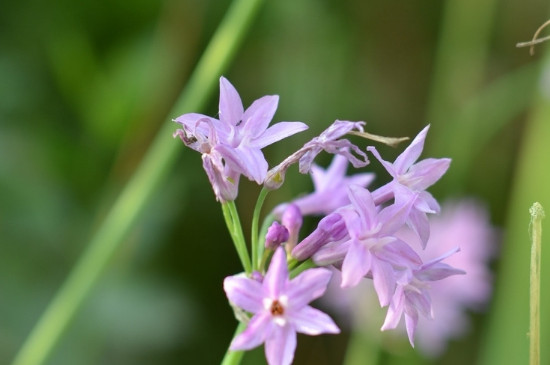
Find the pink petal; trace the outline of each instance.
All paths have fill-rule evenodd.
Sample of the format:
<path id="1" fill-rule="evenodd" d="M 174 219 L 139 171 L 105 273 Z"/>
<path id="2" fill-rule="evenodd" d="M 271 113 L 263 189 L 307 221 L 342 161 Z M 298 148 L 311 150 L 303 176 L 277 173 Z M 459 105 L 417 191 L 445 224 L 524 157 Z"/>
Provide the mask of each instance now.
<path id="1" fill-rule="evenodd" d="M 220 81 L 220 90 L 219 109 L 219 113 L 220 121 L 224 124 L 228 126 L 236 126 L 241 119 L 244 111 L 241 99 L 238 93 L 232 84 L 225 78 L 221 76 Z"/>
<path id="2" fill-rule="evenodd" d="M 320 266 L 324 266 L 334 264 L 343 260 L 345 256 L 349 249 L 350 242 L 349 240 L 344 242 L 336 242 L 330 243 L 324 246 L 317 251 L 312 257 L 314 263 Z"/>
<path id="3" fill-rule="evenodd" d="M 371 268 L 375 290 L 378 296 L 381 307 L 388 305 L 395 288 L 395 275 L 391 265 L 387 263 L 372 259 L 372 263 Z"/>
<path id="4" fill-rule="evenodd" d="M 375 223 L 375 218 L 377 213 L 375 205 L 370 192 L 366 189 L 356 185 L 350 185 L 349 188 L 349 193 L 348 195 L 351 202 L 359 214 L 361 218 L 362 225 L 368 230 L 374 227 Z"/>
<path id="5" fill-rule="evenodd" d="M 318 335 L 324 333 L 340 333 L 339 329 L 331 318 L 326 314 L 316 309 L 309 306 L 305 306 L 299 312 L 292 312 L 289 317 L 295 327 L 297 332 L 309 335 Z"/>
<path id="6" fill-rule="evenodd" d="M 342 267 L 342 279 L 341 288 L 356 286 L 362 278 L 362 277 L 366 275 L 370 268 L 371 256 L 366 247 L 362 244 L 356 241 L 352 241 L 350 248 L 344 259 Z"/>
<path id="7" fill-rule="evenodd" d="M 407 225 L 417 234 L 420 239 L 422 244 L 422 248 L 425 249 L 428 240 L 430 235 L 430 228 L 429 221 L 427 217 L 426 213 L 420 211 L 413 208 L 410 212 L 408 222 L 407 220 Z"/>
<path id="8" fill-rule="evenodd" d="M 322 268 L 316 268 L 312 269 L 309 269 L 303 272 L 295 278 L 291 280 L 287 287 L 286 294 L 291 302 L 289 302 L 289 306 L 296 310 L 305 306 L 312 301 L 323 295 L 330 280 L 332 275 L 330 270 Z"/>
<path id="9" fill-rule="evenodd" d="M 275 326 L 269 313 L 266 312 L 255 316 L 250 320 L 245 330 L 236 337 L 235 337 L 230 346 L 230 350 L 249 350 L 258 346 L 262 343 L 265 342 L 267 337 L 272 333 Z"/>
<path id="10" fill-rule="evenodd" d="M 294 327 L 287 325 L 282 327 L 276 326 L 270 337 L 265 340 L 265 354 L 269 365 L 290 365 L 293 360 L 296 347 L 296 333 Z"/>
<path id="11" fill-rule="evenodd" d="M 226 277 L 223 284 L 224 290 L 230 302 L 247 311 L 253 313 L 257 313 L 263 310 L 263 291 L 262 284 L 257 281 L 251 279 L 244 276 L 229 276 L 231 277 Z"/>
<path id="12" fill-rule="evenodd" d="M 404 298 L 404 291 L 402 286 L 397 286 L 396 290 L 393 296 L 392 301 L 389 306 L 385 320 L 380 330 L 385 330 L 392 329 L 396 328 L 400 320 L 404 310 L 405 301 Z"/>
<path id="13" fill-rule="evenodd" d="M 405 317 L 405 321 L 408 338 L 411 345 L 414 349 L 414 337 L 416 328 L 418 321 L 418 315 L 415 311 L 415 313 L 411 313 L 411 315 L 406 315 Z"/>
<path id="14" fill-rule="evenodd" d="M 266 130 L 260 135 L 250 142 L 250 145 L 257 148 L 263 148 L 285 138 L 305 130 L 309 128 L 306 124 L 299 122 L 280 122 L 275 124 Z"/>
<path id="15" fill-rule="evenodd" d="M 397 174 L 401 175 L 405 173 L 413 164 L 417 160 L 421 154 L 423 149 L 426 136 L 430 126 L 428 125 L 419 133 L 411 143 L 398 157 L 395 161 L 393 165 Z"/>
<path id="16" fill-rule="evenodd" d="M 252 104 L 244 113 L 242 120 L 242 125 L 238 126 L 242 129 L 242 135 L 251 140 L 253 140 L 262 135 L 266 130 L 274 115 L 277 108 L 279 96 L 275 95 L 268 95 L 256 100 Z"/>
<path id="17" fill-rule="evenodd" d="M 263 183 L 266 177 L 268 169 L 268 164 L 264 156 L 262 151 L 259 149 L 246 147 L 241 145 L 236 150 L 244 164 L 244 168 L 243 175 L 247 176 L 249 179 L 254 181 L 259 184 Z"/>
<path id="18" fill-rule="evenodd" d="M 441 178 L 443 174 L 447 171 L 450 165 L 451 159 L 447 158 L 438 159 L 430 158 L 421 161 L 412 166 L 406 174 L 406 179 L 411 181 L 405 185 L 414 190 L 424 190 L 431 186 Z"/>
<path id="19" fill-rule="evenodd" d="M 380 235 L 390 234 L 394 233 L 402 227 L 409 216 L 415 199 L 414 197 L 404 204 L 400 203 L 394 204 L 385 208 L 378 214 L 377 219 L 382 225 L 380 231 Z"/>
<path id="20" fill-rule="evenodd" d="M 272 298 L 277 298 L 282 294 L 288 280 L 288 271 L 286 258 L 286 254 L 284 248 L 280 247 L 275 251 L 271 260 L 270 265 L 266 274 L 264 278 L 263 285 L 271 297 Z"/>

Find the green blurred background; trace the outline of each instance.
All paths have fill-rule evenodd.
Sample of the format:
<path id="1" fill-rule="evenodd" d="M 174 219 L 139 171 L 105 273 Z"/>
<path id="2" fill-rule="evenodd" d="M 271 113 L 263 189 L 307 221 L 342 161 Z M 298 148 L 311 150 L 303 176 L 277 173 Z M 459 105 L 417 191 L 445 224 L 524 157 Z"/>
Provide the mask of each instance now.
<path id="1" fill-rule="evenodd" d="M 281 102 L 274 120 L 301 120 L 311 125 L 310 131 L 265 149 L 272 166 L 336 119 L 365 120 L 368 132 L 390 136 L 414 136 L 427 122 L 432 124 L 424 156 L 454 158 L 450 171 L 432 190 L 437 198 L 476 196 L 489 206 L 494 224 L 503 228 L 502 259 L 495 262 L 497 297 L 487 315 L 477 315 L 474 330 L 467 338 L 452 343 L 448 353 L 433 363 L 460 364 L 466 362 L 525 363 L 527 354 L 528 208 L 536 200 L 550 208 L 549 166 L 550 84 L 544 53 L 549 53 L 550 43 L 540 45 L 534 58 L 514 44 L 528 40 L 550 13 L 550 4 L 543 0 L 366 1 L 306 0 L 266 0 L 224 75 L 236 86 L 246 106 L 261 95 L 278 94 Z M 231 2 L 224 0 L 140 1 L 4 1 L 0 5 L 0 364 L 9 363 L 102 222 L 113 203 L 140 162 L 160 127 L 179 115 L 168 114 Z M 181 143 L 176 164 L 157 189 L 58 344 L 47 364 L 219 364 L 235 328 L 235 321 L 222 290 L 222 278 L 241 270 L 198 155 L 167 133 L 166 144 Z M 344 355 L 347 335 L 336 337 L 299 338 L 296 364 L 340 364 Z M 310 188 L 309 179 L 292 171 L 284 188 L 268 197 L 267 208 Z M 246 231 L 258 188 L 242 180 L 238 202 Z M 549 341 L 547 326 L 548 296 L 543 297 L 543 344 Z M 196 111 L 211 115 L 217 114 L 217 92 L 213 93 L 208 109 Z M 385 357 L 386 363 L 413 361 L 407 353 Z M 400 151 L 380 147 L 389 160 Z M 256 363 L 261 355 L 251 355 L 248 362 Z M 321 156 L 319 163 L 327 163 L 328 156 Z M 372 169 L 385 176 L 373 162 Z"/>

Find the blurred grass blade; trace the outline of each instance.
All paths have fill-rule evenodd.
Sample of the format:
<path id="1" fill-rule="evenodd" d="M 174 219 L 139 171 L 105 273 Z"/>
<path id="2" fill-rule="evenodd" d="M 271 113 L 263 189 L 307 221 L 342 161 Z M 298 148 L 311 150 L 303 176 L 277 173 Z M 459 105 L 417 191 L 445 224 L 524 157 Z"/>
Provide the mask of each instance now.
<path id="1" fill-rule="evenodd" d="M 103 224 L 92 238 L 88 246 L 19 351 L 13 363 L 15 365 L 34 365 L 43 363 L 49 355 L 73 316 L 95 284 L 107 262 L 131 229 L 137 218 L 174 162 L 176 154 L 181 148 L 181 144 L 170 137 L 175 126 L 166 120 L 140 165 L 108 213 Z M 218 78 L 232 59 L 248 27 L 258 10 L 263 0 L 236 0 L 232 4 L 200 60 L 186 87 L 170 113 L 169 118 L 175 117 L 183 113 L 201 110 L 206 104 L 217 83 Z"/>
<path id="2" fill-rule="evenodd" d="M 447 124 L 439 137 L 432 137 L 432 153 L 437 156 L 445 156 L 453 158 L 452 171 L 445 177 L 451 191 L 456 192 L 462 189 L 470 167 L 486 144 L 506 125 L 511 122 L 524 111 L 530 105 L 535 94 L 535 85 L 540 72 L 540 62 L 534 62 L 505 74 L 471 97 L 470 101 L 457 111 L 445 117 Z"/>

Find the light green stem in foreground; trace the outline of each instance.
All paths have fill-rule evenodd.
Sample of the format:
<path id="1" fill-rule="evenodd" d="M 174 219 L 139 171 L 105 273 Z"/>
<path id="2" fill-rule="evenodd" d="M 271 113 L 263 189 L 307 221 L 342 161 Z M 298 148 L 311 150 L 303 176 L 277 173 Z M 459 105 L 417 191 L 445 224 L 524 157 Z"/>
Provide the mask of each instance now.
<path id="1" fill-rule="evenodd" d="M 235 351 L 228 349 L 221 363 L 221 365 L 239 365 L 244 355 L 245 351 Z M 237 327 L 237 328 L 233 337 L 233 340 L 239 334 L 246 328 L 246 323 L 242 322 L 241 321 Z"/>
<path id="2" fill-rule="evenodd" d="M 177 152 L 181 150 L 181 144 L 171 140 L 171 135 L 174 129 L 173 123 L 165 122 L 140 165 L 110 210 L 101 226 L 90 241 L 86 249 L 24 343 L 13 361 L 13 365 L 38 365 L 45 361 L 63 333 L 69 322 L 94 286 L 108 261 L 136 222 L 139 213 L 143 211 L 147 203 L 172 166 Z M 224 71 L 231 60 L 248 26 L 257 12 L 263 0 L 236 0 L 231 6 L 200 60 L 184 91 L 169 114 L 170 118 L 185 113 L 203 109 L 217 82 L 219 75 Z"/>
<path id="3" fill-rule="evenodd" d="M 530 365 L 540 365 L 540 277 L 541 255 L 541 237 L 542 231 L 541 222 L 544 217 L 544 211 L 540 203 L 535 202 L 530 209 L 531 219 L 532 243 L 531 249 L 530 272 L 530 324 L 529 328 L 530 350 Z"/>
<path id="4" fill-rule="evenodd" d="M 306 259 L 308 260 L 302 262 L 297 266 L 290 269 L 290 275 L 289 273 L 290 278 L 293 278 L 297 276 L 304 271 L 308 269 L 317 267 L 318 266 L 314 263 L 312 259 Z"/>
<path id="5" fill-rule="evenodd" d="M 261 264 L 264 244 L 260 242 L 258 233 L 259 219 L 262 207 L 269 190 L 264 187 L 261 190 L 257 200 L 253 214 L 253 217 L 251 227 L 251 242 L 252 260 L 253 270 L 257 270 L 261 268 Z M 261 243 L 261 247 L 259 246 Z"/>
<path id="6" fill-rule="evenodd" d="M 252 268 L 242 228 L 237 210 L 234 201 L 230 201 L 222 204 L 222 208 L 227 227 L 230 233 L 238 255 L 242 264 L 243 268 L 248 275 L 252 272 Z"/>

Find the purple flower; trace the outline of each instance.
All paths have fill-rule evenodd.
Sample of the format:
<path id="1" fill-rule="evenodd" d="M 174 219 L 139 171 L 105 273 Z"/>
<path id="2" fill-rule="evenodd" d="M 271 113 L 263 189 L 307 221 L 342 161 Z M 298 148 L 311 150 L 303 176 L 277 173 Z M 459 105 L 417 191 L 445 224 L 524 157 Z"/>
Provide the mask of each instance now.
<path id="1" fill-rule="evenodd" d="M 275 167 L 268 172 L 264 185 L 271 190 L 279 188 L 283 184 L 287 169 L 294 163 L 299 163 L 299 171 L 304 174 L 310 171 L 314 158 L 323 150 L 332 154 L 338 154 L 344 156 L 353 166 L 357 168 L 366 166 L 369 162 L 366 154 L 355 145 L 348 140 L 339 138 L 353 131 L 363 132 L 363 128 L 364 122 L 354 122 L 337 120 L 318 136 L 314 138 Z"/>
<path id="2" fill-rule="evenodd" d="M 297 205 L 304 216 L 309 215 L 326 215 L 331 213 L 337 209 L 350 203 L 347 186 L 352 185 L 358 185 L 362 187 L 368 186 L 374 178 L 374 173 L 361 173 L 350 176 L 346 176 L 346 170 L 348 166 L 348 162 L 347 158 L 341 155 L 335 155 L 330 166 L 326 170 L 314 164 L 311 167 L 311 175 L 314 187 L 314 192 L 291 202 Z M 280 215 L 288 204 L 282 204 L 275 208 L 274 212 L 276 216 Z"/>
<path id="3" fill-rule="evenodd" d="M 421 261 L 408 245 L 394 237 L 393 234 L 403 226 L 413 203 L 414 199 L 404 203 L 398 201 L 394 204 L 379 211 L 376 206 L 369 191 L 358 186 L 349 186 L 349 195 L 354 211 L 343 215 L 350 239 L 342 243 L 337 242 L 325 245 L 313 255 L 313 259 L 317 264 L 342 263 L 342 287 L 349 287 L 357 285 L 362 278 L 368 274 L 372 277 L 381 305 L 387 305 L 395 287 L 394 268 L 408 267 Z"/>
<path id="4" fill-rule="evenodd" d="M 426 135 L 429 128 L 429 124 L 420 132 L 406 149 L 397 158 L 393 164 L 382 159 L 376 148 L 371 146 L 367 148 L 382 164 L 388 172 L 394 178 L 391 182 L 377 189 L 373 194 L 376 204 L 380 204 L 394 197 L 403 196 L 401 200 L 409 200 L 413 195 L 417 196 L 414 206 L 410 213 L 407 223 L 417 234 L 422 240 L 424 248 L 429 237 L 429 228 L 428 219 L 425 213 L 438 213 L 440 209 L 439 205 L 432 195 L 424 190 L 439 180 L 443 174 L 447 171 L 451 160 L 447 158 L 436 159 L 430 158 L 415 163 L 422 152 Z"/>
<path id="5" fill-rule="evenodd" d="M 279 247 L 274 254 L 269 268 L 262 283 L 243 276 L 235 276 L 227 277 L 224 282 L 224 289 L 230 302 L 240 308 L 253 314 L 245 330 L 234 339 L 230 346 L 230 350 L 249 350 L 265 342 L 265 352 L 267 360 L 270 365 L 286 365 L 292 362 L 296 346 L 296 332 L 312 335 L 318 335 L 324 333 L 339 333 L 339 329 L 328 315 L 307 305 L 313 300 L 323 295 L 331 277 L 331 272 L 323 268 L 308 269 L 293 279 L 289 279 L 285 252 L 283 248 Z"/>
<path id="6" fill-rule="evenodd" d="M 428 291 L 430 287 L 429 282 L 436 281 L 446 278 L 452 275 L 465 274 L 464 270 L 460 270 L 440 262 L 449 256 L 457 252 L 458 248 L 450 251 L 444 255 L 420 266 L 414 269 L 406 269 L 401 271 L 396 282 L 397 286 L 390 303 L 384 324 L 381 329 L 384 330 L 395 328 L 404 314 L 405 318 L 405 324 L 410 344 L 414 347 L 414 337 L 416 328 L 420 314 L 428 318 L 433 318 L 432 306 L 430 297 Z"/>
<path id="7" fill-rule="evenodd" d="M 175 136 L 179 136 L 187 146 L 201 153 L 203 158 L 203 164 L 218 200 L 223 201 L 233 200 L 237 197 L 239 175 L 243 175 L 261 185 L 267 175 L 268 165 L 261 149 L 271 144 L 296 133 L 307 129 L 306 124 L 299 122 L 281 122 L 269 128 L 268 126 L 276 110 L 278 102 L 278 96 L 274 95 L 262 97 L 254 102 L 245 112 L 239 94 L 226 78 L 220 77 L 219 120 L 201 114 L 187 113 L 173 120 L 182 125 L 183 129 L 176 131 Z"/>
<path id="8" fill-rule="evenodd" d="M 491 273 L 488 267 L 488 261 L 495 255 L 496 231 L 490 224 L 488 213 L 482 205 L 472 199 L 465 199 L 458 202 L 449 202 L 443 204 L 441 215 L 430 217 L 431 233 L 426 250 L 419 253 L 424 258 L 440 256 L 454 247 L 460 246 L 460 251 L 445 260 L 447 264 L 463 269 L 468 274 L 452 276 L 444 280 L 430 283 L 430 294 L 434 310 L 435 320 L 426 320 L 420 318 L 416 335 L 419 348 L 428 355 L 437 356 L 443 352 L 449 339 L 458 337 L 466 332 L 470 324 L 470 320 L 467 314 L 466 309 L 479 311 L 486 305 L 491 295 L 492 289 Z M 398 233 L 398 237 L 420 248 L 420 243 L 411 230 L 403 230 Z"/>

